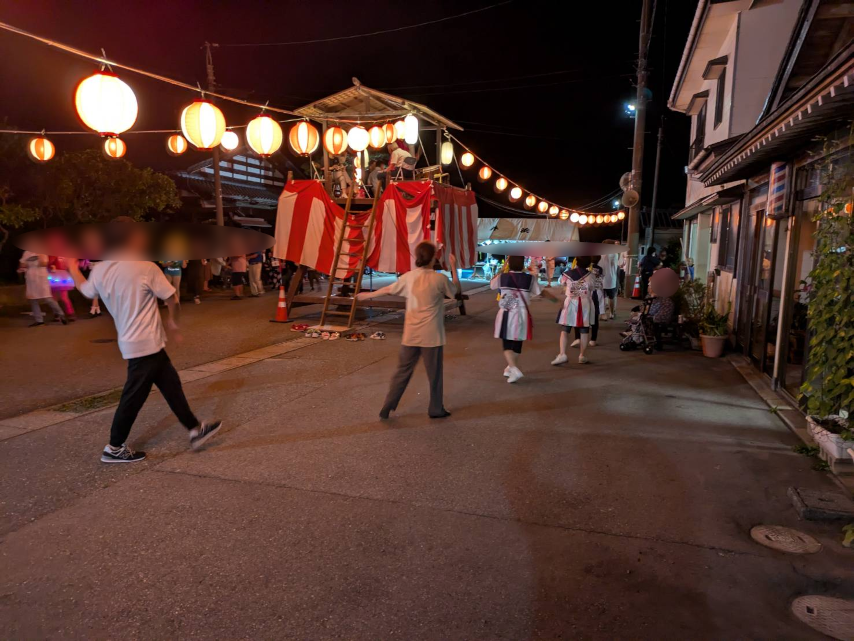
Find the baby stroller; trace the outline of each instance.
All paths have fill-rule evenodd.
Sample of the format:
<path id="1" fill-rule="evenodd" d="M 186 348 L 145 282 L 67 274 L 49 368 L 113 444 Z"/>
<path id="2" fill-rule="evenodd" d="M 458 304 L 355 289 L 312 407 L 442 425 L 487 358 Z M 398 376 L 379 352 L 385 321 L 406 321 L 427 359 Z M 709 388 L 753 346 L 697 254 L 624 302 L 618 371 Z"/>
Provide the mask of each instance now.
<path id="1" fill-rule="evenodd" d="M 646 298 L 642 305 L 636 306 L 632 309 L 632 315 L 626 323 L 628 327 L 627 331 L 622 333 L 624 337 L 619 346 L 620 351 L 631 351 L 642 348 L 645 354 L 650 355 L 655 352 L 656 342 L 653 319 L 650 313 L 652 298 Z"/>

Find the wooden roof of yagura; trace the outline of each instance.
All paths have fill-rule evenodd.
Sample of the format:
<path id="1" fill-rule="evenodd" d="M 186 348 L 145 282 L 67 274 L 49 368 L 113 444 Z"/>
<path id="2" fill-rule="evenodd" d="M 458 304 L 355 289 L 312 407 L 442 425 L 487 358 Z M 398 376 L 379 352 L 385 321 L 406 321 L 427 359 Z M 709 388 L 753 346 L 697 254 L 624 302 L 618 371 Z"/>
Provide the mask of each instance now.
<path id="1" fill-rule="evenodd" d="M 366 87 L 354 79 L 354 86 L 311 103 L 294 111 L 298 114 L 313 119 L 330 121 L 360 119 L 369 120 L 381 120 L 402 117 L 412 113 L 440 127 L 462 130 L 462 127 L 426 106 L 409 100 Z"/>

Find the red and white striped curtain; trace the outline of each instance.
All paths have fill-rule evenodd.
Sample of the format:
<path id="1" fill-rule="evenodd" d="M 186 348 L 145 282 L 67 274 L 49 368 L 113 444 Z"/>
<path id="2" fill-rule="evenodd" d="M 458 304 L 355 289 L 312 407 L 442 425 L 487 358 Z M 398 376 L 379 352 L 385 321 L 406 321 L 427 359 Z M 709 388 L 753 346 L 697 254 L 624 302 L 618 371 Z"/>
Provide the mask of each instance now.
<path id="1" fill-rule="evenodd" d="M 477 207 L 475 194 L 471 191 L 434 183 L 433 192 L 439 204 L 436 216 L 435 233 L 435 241 L 441 247 L 440 260 L 445 268 L 448 267 L 447 258 L 451 253 L 456 257 L 458 268 L 469 268 L 477 262 Z"/>

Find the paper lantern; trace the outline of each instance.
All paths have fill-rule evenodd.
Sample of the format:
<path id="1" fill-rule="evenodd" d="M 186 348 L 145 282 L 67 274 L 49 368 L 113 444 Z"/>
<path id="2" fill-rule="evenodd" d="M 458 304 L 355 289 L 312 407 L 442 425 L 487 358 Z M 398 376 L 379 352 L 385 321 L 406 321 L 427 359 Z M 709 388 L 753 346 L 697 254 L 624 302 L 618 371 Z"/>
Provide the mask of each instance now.
<path id="1" fill-rule="evenodd" d="M 555 205 L 551 205 L 553 206 L 550 206 L 548 212 L 551 217 L 556 217 L 559 213 L 559 209 L 560 208 Z"/>
<path id="2" fill-rule="evenodd" d="M 178 156 L 184 153 L 188 148 L 187 140 L 182 136 L 178 134 L 174 134 L 167 138 L 166 143 L 167 152 L 173 156 Z"/>
<path id="3" fill-rule="evenodd" d="M 620 210 L 617 214 L 617 216 L 618 220 L 622 220 L 625 219 L 625 212 L 621 211 Z"/>
<path id="4" fill-rule="evenodd" d="M 419 132 L 419 124 L 417 118 L 411 114 L 404 119 L 404 125 L 405 129 L 404 138 L 405 142 L 410 145 L 414 145 L 418 142 Z"/>
<path id="5" fill-rule="evenodd" d="M 104 140 L 103 151 L 106 156 L 111 159 L 117 159 L 123 157 L 126 152 L 126 144 L 119 137 L 109 137 Z"/>
<path id="6" fill-rule="evenodd" d="M 29 142 L 27 146 L 27 151 L 30 159 L 38 163 L 45 163 L 54 157 L 55 153 L 55 147 L 46 137 L 34 137 Z"/>
<path id="7" fill-rule="evenodd" d="M 535 196 L 531 194 L 530 194 L 526 197 L 524 205 L 526 209 L 533 209 L 537 201 Z"/>
<path id="8" fill-rule="evenodd" d="M 396 129 L 393 123 L 386 123 L 382 128 L 385 134 L 386 139 L 386 143 L 390 144 L 396 141 L 398 137 Z"/>
<path id="9" fill-rule="evenodd" d="M 300 121 L 290 130 L 289 137 L 289 143 L 294 152 L 302 156 L 307 156 L 313 153 L 317 148 L 319 144 L 319 134 L 317 128 L 307 121 Z M 281 143 L 281 130 L 279 127 L 279 146 Z"/>
<path id="10" fill-rule="evenodd" d="M 237 134 L 233 131 L 226 131 L 223 135 L 221 141 L 221 147 L 226 151 L 232 151 L 239 146 L 239 138 Z"/>
<path id="11" fill-rule="evenodd" d="M 510 202 L 516 202 L 521 199 L 523 191 L 517 186 L 511 189 L 509 196 Z"/>
<path id="12" fill-rule="evenodd" d="M 508 187 L 508 183 L 507 179 L 500 175 L 496 180 L 494 186 L 494 190 L 499 193 L 503 192 Z"/>
<path id="13" fill-rule="evenodd" d="M 596 216 L 596 223 L 598 224 L 602 224 L 604 220 L 603 214 L 602 216 L 601 214 Z"/>
<path id="14" fill-rule="evenodd" d="M 404 120 L 399 120 L 395 122 L 394 121 L 393 125 L 395 129 L 397 139 L 401 140 L 405 139 L 406 127 Z"/>
<path id="15" fill-rule="evenodd" d="M 370 146 L 377 149 L 383 147 L 386 143 L 386 135 L 384 129 L 378 126 L 373 126 L 368 132 Z"/>
<path id="16" fill-rule="evenodd" d="M 485 182 L 491 178 L 493 172 L 488 166 L 484 166 L 479 170 L 478 174 L 478 178 L 481 182 Z"/>
<path id="17" fill-rule="evenodd" d="M 466 152 L 461 155 L 460 161 L 463 167 L 470 167 L 474 164 L 475 160 L 474 155 L 470 152 Z"/>
<path id="18" fill-rule="evenodd" d="M 453 143 L 449 141 L 444 141 L 441 146 L 441 162 L 444 166 L 453 163 L 454 153 Z"/>
<path id="19" fill-rule="evenodd" d="M 197 99 L 183 110 L 180 120 L 183 134 L 186 139 L 198 149 L 205 151 L 210 150 L 220 144 L 226 126 L 225 119 L 221 111 L 210 101 L 203 99 Z"/>
<path id="20" fill-rule="evenodd" d="M 138 114 L 138 105 L 134 94 L 130 87 L 111 72 L 101 71 L 80 81 L 75 92 L 75 108 L 83 123 L 103 136 L 115 136 L 131 128 L 135 122 Z"/>
<path id="21" fill-rule="evenodd" d="M 549 207 L 548 203 L 545 201 L 541 200 L 537 206 L 538 211 L 542 214 L 546 213 Z"/>
<path id="22" fill-rule="evenodd" d="M 360 152 L 367 148 L 369 141 L 369 136 L 367 130 L 360 126 L 355 126 L 349 130 L 347 135 L 349 148 L 350 147 L 353 151 Z"/>
<path id="23" fill-rule="evenodd" d="M 562 220 L 567 220 L 570 218 L 570 214 L 568 210 L 562 209 L 559 213 L 559 218 Z"/>
<path id="24" fill-rule="evenodd" d="M 577 223 L 579 219 L 580 215 L 576 212 L 572 212 L 569 219 L 571 223 Z"/>
<path id="25" fill-rule="evenodd" d="M 324 146 L 327 152 L 332 155 L 340 155 L 346 150 L 348 143 L 348 137 L 346 132 L 340 127 L 329 127 L 324 135 Z"/>
<path id="26" fill-rule="evenodd" d="M 618 219 L 616 214 L 612 214 L 609 218 L 610 218 L 610 223 L 616 223 Z"/>
<path id="27" fill-rule="evenodd" d="M 580 225 L 586 225 L 588 222 L 588 216 L 584 214 L 581 214 L 578 221 Z"/>

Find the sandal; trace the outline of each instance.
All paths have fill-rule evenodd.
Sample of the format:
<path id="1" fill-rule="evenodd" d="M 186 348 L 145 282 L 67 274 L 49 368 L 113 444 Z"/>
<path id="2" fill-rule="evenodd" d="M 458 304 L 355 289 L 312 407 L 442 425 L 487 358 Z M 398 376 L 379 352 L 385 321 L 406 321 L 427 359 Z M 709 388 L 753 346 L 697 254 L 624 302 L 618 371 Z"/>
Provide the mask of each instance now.
<path id="1" fill-rule="evenodd" d="M 304 324 L 296 324 L 292 326 L 290 331 L 295 332 L 304 332 L 308 329 L 308 325 Z"/>
<path id="2" fill-rule="evenodd" d="M 323 340 L 329 340 L 330 338 L 330 333 L 327 331 L 323 331 L 321 335 L 320 335 Z"/>
<path id="3" fill-rule="evenodd" d="M 376 332 L 370 336 L 371 339 L 378 340 L 385 340 L 386 338 L 385 334 L 380 331 Z"/>
<path id="4" fill-rule="evenodd" d="M 358 334 L 354 333 L 353 334 L 349 334 L 345 336 L 344 335 L 344 340 L 348 341 L 349 342 L 357 342 L 361 339 L 358 338 Z"/>
<path id="5" fill-rule="evenodd" d="M 339 332 L 335 331 L 336 332 L 332 332 L 329 337 L 329 340 L 336 340 L 340 338 L 341 336 Z"/>

